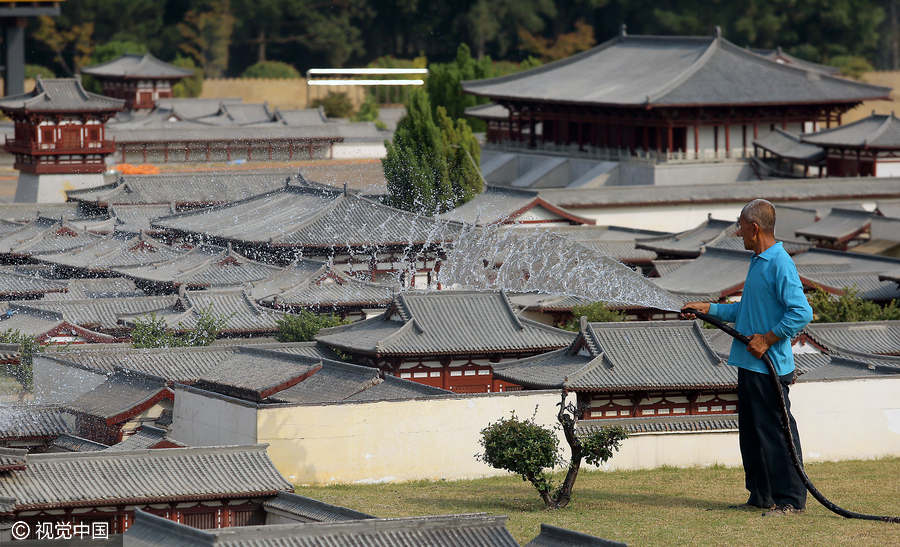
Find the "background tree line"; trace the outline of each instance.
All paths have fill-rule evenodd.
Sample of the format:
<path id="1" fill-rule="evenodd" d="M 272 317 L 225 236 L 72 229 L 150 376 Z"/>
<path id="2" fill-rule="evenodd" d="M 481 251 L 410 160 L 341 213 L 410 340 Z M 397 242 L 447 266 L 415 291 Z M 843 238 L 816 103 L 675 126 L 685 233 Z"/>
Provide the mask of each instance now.
<path id="1" fill-rule="evenodd" d="M 468 44 L 476 60 L 486 57 L 517 63 L 533 57 L 545 62 L 567 56 L 616 35 L 624 22 L 631 34 L 711 34 L 713 26 L 720 25 L 727 38 L 738 45 L 765 48 L 782 47 L 785 51 L 813 61 L 842 65 L 863 62 L 880 69 L 900 68 L 897 4 L 900 0 L 466 0 L 447 2 L 406 0 L 72 0 L 62 4 L 62 16 L 29 21 L 28 63 L 45 67 L 57 75 L 66 76 L 103 56 L 103 51 L 146 50 L 169 62 L 179 57 L 201 68 L 205 77 L 240 76 L 258 62 L 281 63 L 276 70 L 292 75 L 291 69 L 302 72 L 311 67 L 385 65 L 385 59 L 427 58 L 431 62 L 453 61 L 460 43 Z"/>

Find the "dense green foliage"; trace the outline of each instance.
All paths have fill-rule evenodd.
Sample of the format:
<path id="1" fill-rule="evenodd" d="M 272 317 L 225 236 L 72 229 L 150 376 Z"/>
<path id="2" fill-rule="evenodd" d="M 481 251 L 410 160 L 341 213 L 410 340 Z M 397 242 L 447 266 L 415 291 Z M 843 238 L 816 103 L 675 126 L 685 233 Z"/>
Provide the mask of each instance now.
<path id="1" fill-rule="evenodd" d="M 277 321 L 278 331 L 276 335 L 276 339 L 281 342 L 298 342 L 313 341 L 319 330 L 350 323 L 334 315 L 318 315 L 312 312 L 305 310 L 301 310 L 299 314 L 286 314 Z"/>
<path id="2" fill-rule="evenodd" d="M 19 345 L 20 361 L 19 365 L 13 364 L 9 364 L 5 365 L 5 374 L 18 382 L 26 392 L 33 390 L 33 358 L 34 354 L 43 351 L 43 346 L 33 337 L 25 335 L 16 330 L 7 329 L 7 330 L 0 332 L 0 343 Z"/>
<path id="3" fill-rule="evenodd" d="M 43 66 L 38 65 L 26 64 L 25 67 L 25 78 L 35 78 L 39 76 L 42 78 L 48 79 L 55 78 L 55 74 L 49 69 Z"/>
<path id="4" fill-rule="evenodd" d="M 309 106 L 312 108 L 317 108 L 321 106 L 324 110 L 326 116 L 330 118 L 345 118 L 349 116 L 353 113 L 353 105 L 346 93 L 342 93 L 328 92 L 326 96 L 322 98 L 318 98 L 311 101 Z"/>
<path id="5" fill-rule="evenodd" d="M 574 306 L 572 309 L 573 318 L 567 323 L 562 326 L 563 329 L 571 331 L 578 331 L 580 326 L 580 318 L 585 316 L 588 322 L 616 322 L 625 320 L 625 315 L 609 308 L 601 302 L 595 302 L 586 305 Z"/>
<path id="6" fill-rule="evenodd" d="M 727 38 L 738 45 L 770 49 L 780 46 L 787 52 L 817 62 L 832 62 L 844 66 L 842 57 L 858 57 L 879 68 L 897 67 L 897 26 L 889 16 L 889 4 L 884 0 L 750 0 L 743 2 L 716 0 L 466 0 L 462 2 L 433 2 L 382 0 L 345 0 L 341 2 L 320 2 L 312 0 L 80 0 L 61 3 L 60 17 L 28 19 L 29 62 L 48 67 L 57 74 L 73 74 L 93 57 L 98 44 L 129 42 L 140 44 L 163 60 L 173 60 L 178 53 L 191 57 L 207 76 L 243 74 L 248 67 L 262 61 L 283 61 L 303 72 L 309 68 L 327 66 L 365 66 L 379 59 L 427 59 L 432 63 L 453 63 L 460 43 L 468 44 L 475 56 L 519 62 L 531 56 L 547 61 L 565 56 L 615 36 L 624 22 L 630 34 L 681 34 L 710 35 L 717 24 Z"/>
<path id="7" fill-rule="evenodd" d="M 372 94 L 368 94 L 358 110 L 352 117 L 352 121 L 366 121 L 373 122 L 379 119 L 379 108 L 374 96 Z"/>
<path id="8" fill-rule="evenodd" d="M 604 427 L 584 436 L 576 436 L 575 421 L 581 418 L 582 410 L 567 404 L 559 409 L 558 420 L 570 449 L 570 456 L 567 462 L 560 450 L 558 438 L 554 430 L 536 423 L 533 418 L 520 419 L 514 413 L 508 418 L 502 418 L 482 429 L 479 443 L 483 450 L 476 458 L 497 469 L 503 469 L 519 476 L 533 485 L 548 508 L 553 509 L 564 507 L 569 503 L 582 460 L 590 464 L 599 466 L 609 460 L 619 448 L 621 443 L 627 436 L 621 427 Z M 560 484 L 555 484 L 551 475 L 553 468 L 562 465 L 568 465 L 566 477 Z"/>
<path id="9" fill-rule="evenodd" d="M 469 200 L 483 190 L 483 183 L 478 168 L 480 160 L 480 148 L 466 121 L 462 119 L 451 120 L 442 106 L 433 113 L 428 93 L 421 89 L 410 92 L 406 116 L 399 122 L 392 142 L 386 142 L 387 154 L 382 162 L 387 183 L 390 204 L 401 209 L 432 215 L 443 212 Z"/>
<path id="10" fill-rule="evenodd" d="M 245 78 L 278 79 L 287 79 L 300 78 L 300 73 L 291 65 L 287 63 L 279 61 L 260 61 L 250 66 L 241 76 Z"/>
<path id="11" fill-rule="evenodd" d="M 858 296 L 858 291 L 854 288 L 846 288 L 844 294 L 836 296 L 819 289 L 807 296 L 814 313 L 814 322 L 821 323 L 865 321 L 892 320 L 900 320 L 900 304 L 895 300 L 883 306 L 871 301 L 865 300 Z"/>
<path id="12" fill-rule="evenodd" d="M 190 57 L 177 56 L 172 64 L 181 68 L 192 70 L 194 75 L 183 79 L 174 85 L 172 90 L 175 97 L 197 97 L 201 94 L 203 86 L 203 72 Z"/>
<path id="13" fill-rule="evenodd" d="M 134 327 L 131 333 L 133 347 L 140 348 L 188 347 L 199 346 L 208 346 L 212 344 L 226 324 L 226 318 L 215 315 L 211 309 L 200 311 L 196 327 L 192 329 L 174 329 L 168 328 L 166 322 L 154 314 L 139 318 L 134 323 Z"/>

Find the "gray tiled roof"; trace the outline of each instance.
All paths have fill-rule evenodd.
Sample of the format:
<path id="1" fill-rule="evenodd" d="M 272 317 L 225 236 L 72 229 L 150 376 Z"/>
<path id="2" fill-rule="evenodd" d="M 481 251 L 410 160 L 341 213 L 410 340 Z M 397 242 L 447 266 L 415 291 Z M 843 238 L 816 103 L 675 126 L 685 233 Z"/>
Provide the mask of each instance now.
<path id="1" fill-rule="evenodd" d="M 69 432 L 69 428 L 62 417 L 62 410 L 56 405 L 16 404 L 10 405 L 0 405 L 0 439 L 56 437 L 61 434 Z"/>
<path id="2" fill-rule="evenodd" d="M 117 330 L 122 328 L 118 321 L 120 315 L 146 313 L 171 306 L 177 301 L 178 297 L 173 295 L 154 296 L 119 298 L 104 298 L 73 300 L 52 300 L 26 301 L 10 303 L 10 310 L 39 310 L 59 313 L 63 319 L 87 328 L 103 330 Z"/>
<path id="3" fill-rule="evenodd" d="M 134 79 L 179 79 L 194 75 L 192 70 L 182 68 L 160 60 L 149 53 L 141 54 L 126 54 L 107 62 L 82 68 L 80 70 L 83 74 L 87 74 L 98 78 L 121 79 L 129 78 Z"/>
<path id="4" fill-rule="evenodd" d="M 278 190 L 217 207 L 165 217 L 154 222 L 153 226 L 189 233 L 210 236 L 217 240 L 316 248 L 355 247 L 372 247 L 382 245 L 403 245 L 433 241 L 436 220 L 390 207 L 352 193 L 346 194 L 336 192 L 323 186 L 299 183 L 282 187 Z"/>
<path id="5" fill-rule="evenodd" d="M 804 142 L 813 143 L 822 147 L 853 148 L 859 148 L 864 147 L 871 150 L 900 148 L 900 121 L 892 114 L 878 114 L 874 113 L 870 116 L 850 123 L 822 130 L 818 132 L 800 136 Z"/>
<path id="6" fill-rule="evenodd" d="M 8 221 L 28 222 L 35 219 L 38 215 L 47 216 L 54 218 L 62 217 L 68 219 L 74 218 L 80 216 L 78 204 L 72 203 L 0 203 L 0 219 Z"/>
<path id="7" fill-rule="evenodd" d="M 157 218 L 175 213 L 173 205 L 169 204 L 119 204 L 109 207 L 109 214 L 116 219 L 116 231 L 136 233 L 151 230 L 151 221 Z"/>
<path id="8" fill-rule="evenodd" d="M 880 213 L 885 217 L 892 219 L 900 219 L 900 201 L 879 201 L 877 208 Z"/>
<path id="9" fill-rule="evenodd" d="M 143 234 L 123 233 L 117 233 L 104 238 L 97 238 L 88 245 L 66 252 L 41 255 L 38 259 L 44 263 L 92 271 L 104 271 L 119 267 L 143 265 L 169 260 L 185 254 L 186 250 L 168 246 L 157 240 Z"/>
<path id="10" fill-rule="evenodd" d="M 306 522 L 329 522 L 368 519 L 376 518 L 370 515 L 340 506 L 330 504 L 289 492 L 280 492 L 275 497 L 265 501 L 262 505 L 267 512 L 275 511 L 288 514 L 297 521 Z"/>
<path id="11" fill-rule="evenodd" d="M 531 227 L 520 225 L 508 228 L 519 233 L 531 235 L 545 231 L 549 231 L 575 242 L 584 247 L 604 254 L 624 262 L 643 262 L 652 260 L 657 257 L 655 252 L 648 250 L 635 248 L 635 242 L 637 238 L 642 238 L 667 235 L 663 232 L 625 228 L 616 226 L 574 225 L 560 225 Z"/>
<path id="12" fill-rule="evenodd" d="M 890 355 L 900 355 L 900 321 L 870 321 L 864 322 L 830 323 L 812 323 L 806 327 L 806 332 L 816 341 L 831 351 L 846 351 Z"/>
<path id="13" fill-rule="evenodd" d="M 713 247 L 738 251 L 746 251 L 743 240 L 741 237 L 727 235 L 726 233 L 712 240 L 706 244 L 707 249 Z M 779 239 L 783 245 L 785 251 L 792 255 L 809 250 L 813 246 L 809 241 L 789 240 Z"/>
<path id="14" fill-rule="evenodd" d="M 284 314 L 258 305 L 250 299 L 246 291 L 241 289 L 210 289 L 198 291 L 185 291 L 183 299 L 188 307 L 188 311 L 169 318 L 161 315 L 165 320 L 173 326 L 179 325 L 184 328 L 195 328 L 200 311 L 209 310 L 226 320 L 221 332 L 228 333 L 273 332 L 278 330 L 277 322 Z"/>
<path id="15" fill-rule="evenodd" d="M 572 223 L 592 225 L 594 221 L 559 207 L 542 199 L 537 191 L 495 187 L 489 186 L 483 192 L 467 202 L 447 212 L 437 216 L 438 218 L 471 224 L 486 225 L 502 222 L 516 222 L 520 215 L 533 208 L 540 207 L 548 210 L 550 214 L 557 217 L 562 221 L 568 221 Z"/>
<path id="16" fill-rule="evenodd" d="M 509 116 L 509 110 L 505 107 L 499 104 L 493 103 L 488 103 L 467 107 L 464 111 L 465 115 L 471 117 L 486 120 L 508 120 Z"/>
<path id="17" fill-rule="evenodd" d="M 442 291 L 433 293 L 404 293 L 397 296 L 385 313 L 380 316 L 352 324 L 321 330 L 317 338 L 320 342 L 345 350 L 376 355 L 401 355 L 494 353 L 501 354 L 545 351 L 568 345 L 574 336 L 570 333 L 519 317 L 503 292 Z"/>
<path id="18" fill-rule="evenodd" d="M 736 184 L 732 183 L 667 186 L 653 186 L 649 193 L 646 186 L 613 186 L 593 188 L 561 189 L 546 189 L 541 191 L 541 195 L 551 202 L 575 211 L 582 208 L 653 205 L 688 205 L 729 203 L 744 204 L 753 199 L 762 198 L 777 204 L 781 202 L 801 203 L 823 200 L 838 200 L 891 199 L 900 197 L 900 178 L 861 177 L 849 178 L 830 177 L 823 179 L 784 179 L 756 181 L 752 184 Z"/>
<path id="19" fill-rule="evenodd" d="M 64 433 L 58 436 L 49 446 L 57 452 L 80 452 L 104 450 L 108 448 L 107 445 L 94 441 L 73 435 Z"/>
<path id="20" fill-rule="evenodd" d="M 121 441 L 109 447 L 108 450 L 113 451 L 122 451 L 143 449 L 147 449 L 164 440 L 167 434 L 167 430 L 146 424 L 143 424 L 138 430 Z"/>
<path id="21" fill-rule="evenodd" d="M 26 256 L 51 254 L 75 249 L 98 241 L 100 237 L 77 228 L 66 222 L 41 218 L 33 221 L 25 225 L 16 231 L 3 234 L 0 238 L 0 254 L 8 254 Z"/>
<path id="22" fill-rule="evenodd" d="M 698 321 L 651 321 L 643 322 L 599 323 L 583 324 L 577 337 L 567 349 L 527 359 L 495 365 L 494 370 L 495 377 L 528 387 L 543 388 L 563 387 L 576 391 L 614 391 L 626 389 L 639 389 L 730 388 L 736 385 L 736 373 L 734 367 L 729 367 L 708 343 Z"/>
<path id="23" fill-rule="evenodd" d="M 116 297 L 120 298 L 142 296 L 146 296 L 143 292 L 137 289 L 131 280 L 120 277 L 109 277 L 107 278 L 74 278 L 66 280 L 68 284 L 68 292 L 61 294 L 53 294 L 45 296 L 45 299 L 60 299 L 64 300 L 71 299 L 109 298 Z"/>
<path id="24" fill-rule="evenodd" d="M 322 271 L 316 272 L 292 286 L 274 294 L 270 292 L 278 282 L 287 282 L 280 273 L 275 275 L 273 279 L 265 281 L 251 290 L 253 296 L 267 305 L 275 307 L 302 307 L 306 308 L 345 307 L 363 307 L 372 308 L 385 307 L 394 298 L 395 287 L 359 280 L 350 275 L 342 275 L 330 268 L 326 268 Z"/>
<path id="25" fill-rule="evenodd" d="M 242 103 L 242 98 L 162 98 L 156 101 L 156 111 L 165 111 L 166 116 L 173 115 L 182 120 L 189 120 L 211 115 L 219 111 L 222 104 L 237 103 Z"/>
<path id="26" fill-rule="evenodd" d="M 21 470 L 26 468 L 26 458 L 27 450 L 23 449 L 0 448 L 0 473 L 16 470 Z"/>
<path id="27" fill-rule="evenodd" d="M 266 454 L 266 445 L 250 446 L 221 446 L 206 448 L 184 448 L 128 451 L 100 451 L 65 454 L 28 454 L 27 469 L 0 476 L 0 497 L 14 497 L 16 511 L 96 505 L 104 506 L 189 501 L 205 499 L 241 498 L 271 496 L 280 491 L 288 491 L 293 488 L 278 472 Z"/>
<path id="28" fill-rule="evenodd" d="M 865 211 L 851 209 L 833 208 L 828 215 L 818 221 L 805 227 L 800 228 L 795 231 L 796 235 L 805 237 L 812 240 L 844 241 L 853 237 L 869 227 L 873 215 Z"/>
<path id="29" fill-rule="evenodd" d="M 874 272 L 838 272 L 826 273 L 817 273 L 803 274 L 803 280 L 809 283 L 813 283 L 825 289 L 830 289 L 834 291 L 842 291 L 849 288 L 856 290 L 859 297 L 867 300 L 882 301 L 889 301 L 895 299 L 900 299 L 900 288 L 895 282 L 879 280 L 881 274 Z"/>
<path id="30" fill-rule="evenodd" d="M 304 148 L 300 147 L 311 139 L 326 143 L 357 141 L 375 141 L 380 143 L 391 135 L 378 130 L 372 122 L 355 122 L 302 126 L 291 126 L 278 122 L 248 125 L 228 125 L 224 126 L 204 125 L 197 120 L 173 123 L 165 127 L 136 128 L 110 125 L 107 132 L 118 143 L 138 144 L 143 143 L 170 143 L 174 141 L 197 143 L 203 143 L 211 141 L 228 141 L 236 150 L 250 142 L 263 143 L 278 141 L 295 141 L 295 151 L 299 155 Z M 195 154 L 202 154 L 203 149 L 198 147 L 193 149 Z"/>
<path id="31" fill-rule="evenodd" d="M 123 537 L 128 546 L 147 547 L 178 545 L 186 547 L 304 547 L 316 545 L 327 545 L 331 547 L 391 547 L 399 545 L 426 545 L 430 547 L 457 547 L 463 545 L 476 545 L 486 547 L 517 547 L 517 543 L 505 526 L 506 517 L 479 514 L 392 518 L 250 526 L 199 530 L 141 511 L 136 511 L 135 521 Z"/>
<path id="32" fill-rule="evenodd" d="M 787 104 L 828 102 L 854 104 L 866 99 L 887 98 L 890 89 L 837 78 L 818 71 L 778 63 L 754 54 L 719 37 L 639 36 L 619 36 L 582 53 L 526 71 L 498 78 L 463 82 L 463 91 L 496 99 L 512 99 L 599 105 L 647 106 Z"/>
<path id="33" fill-rule="evenodd" d="M 872 216 L 870 231 L 872 240 L 882 240 L 900 243 L 900 217 L 896 218 L 891 218 Z"/>
<path id="34" fill-rule="evenodd" d="M 320 125 L 329 123 L 322 106 L 317 108 L 313 108 L 289 110 L 277 109 L 275 113 L 276 118 L 286 125 L 293 126 L 301 126 Z"/>
<path id="35" fill-rule="evenodd" d="M 18 273 L 4 269 L 0 271 L 0 295 L 6 298 L 15 297 L 21 297 L 31 295 L 41 295 L 52 292 L 64 292 L 67 288 L 67 283 L 63 281 L 47 279 L 35 276 Z"/>
<path id="36" fill-rule="evenodd" d="M 871 357 L 860 354 L 849 354 L 845 355 L 830 355 L 827 363 L 806 372 L 799 377 L 798 381 L 806 382 L 811 381 L 835 380 L 857 378 L 863 378 L 875 376 L 896 375 L 900 379 L 900 358 L 894 358 L 886 364 L 883 363 L 891 358 L 876 356 Z"/>
<path id="37" fill-rule="evenodd" d="M 741 250 L 729 250 L 713 247 L 707 247 L 699 257 L 662 277 L 651 279 L 655 284 L 668 291 L 675 293 L 707 296 L 714 295 L 716 299 L 734 294 L 741 291 L 749 268 L 752 252 Z"/>
<path id="38" fill-rule="evenodd" d="M 378 401 L 403 399 L 424 397 L 438 395 L 446 395 L 451 393 L 449 391 L 385 374 L 382 378 L 382 381 L 362 391 L 350 396 L 345 400 L 352 401 Z"/>
<path id="39" fill-rule="evenodd" d="M 627 544 L 600 538 L 583 533 L 554 526 L 541 523 L 540 534 L 531 541 L 524 546 L 526 547 L 623 547 Z"/>
<path id="40" fill-rule="evenodd" d="M 702 246 L 723 234 L 733 233 L 736 229 L 736 222 L 714 219 L 710 217 L 698 226 L 690 230 L 676 234 L 636 239 L 636 247 L 640 249 L 646 249 L 654 251 L 659 255 L 674 256 L 692 258 L 700 255 Z"/>
<path id="41" fill-rule="evenodd" d="M 890 257 L 815 248 L 807 252 L 798 254 L 793 257 L 798 270 L 801 275 L 819 273 L 856 272 L 884 272 L 900 266 L 900 259 Z"/>
<path id="42" fill-rule="evenodd" d="M 316 374 L 322 366 L 321 361 L 310 358 L 248 347 L 240 347 L 229 358 L 201 376 L 195 384 L 198 388 L 225 394 L 237 398 L 259 402 L 272 396 L 281 399 L 282 392 Z"/>
<path id="43" fill-rule="evenodd" d="M 738 414 L 731 414 L 680 416 L 665 416 L 626 418 L 581 420 L 577 425 L 579 434 L 588 434 L 599 428 L 605 427 L 618 426 L 626 430 L 630 435 L 654 433 L 687 432 L 732 431 L 738 431 Z"/>
<path id="44" fill-rule="evenodd" d="M 541 293 L 524 293 L 520 294 L 510 295 L 510 301 L 516 306 L 524 310 L 549 312 L 558 311 L 571 311 L 573 307 L 587 305 L 592 303 L 590 300 L 580 297 L 564 295 L 549 295 Z"/>
<path id="45" fill-rule="evenodd" d="M 180 383 L 193 384 L 201 377 L 214 371 L 219 364 L 231 358 L 240 347 L 236 345 L 217 345 L 201 347 L 155 348 L 137 349 L 125 344 L 92 344 L 73 346 L 40 354 L 37 359 L 49 358 L 61 363 L 76 366 L 103 373 L 112 373 L 118 366 Z M 275 343 L 253 344 L 253 347 L 319 359 L 335 359 L 336 355 L 314 342 L 284 343 Z"/>
<path id="46" fill-rule="evenodd" d="M 125 101 L 88 92 L 84 90 L 79 79 L 75 78 L 51 79 L 43 79 L 38 75 L 33 90 L 25 94 L 0 98 L 0 110 L 7 111 L 48 112 L 113 112 L 122 110 Z"/>
<path id="47" fill-rule="evenodd" d="M 163 379 L 121 370 L 115 373 L 104 382 L 66 405 L 66 408 L 75 412 L 99 417 L 106 420 L 128 413 L 137 407 L 154 399 L 162 392 L 168 392 Z"/>
<path id="48" fill-rule="evenodd" d="M 891 281 L 897 283 L 900 287 L 900 265 L 890 270 L 883 272 L 879 275 L 879 280 L 886 281 Z"/>
<path id="49" fill-rule="evenodd" d="M 246 198 L 283 187 L 286 178 L 295 175 L 294 171 L 264 170 L 260 171 L 212 171 L 206 172 L 151 175 L 129 175 L 121 177 L 114 183 L 88 189 L 68 191 L 67 196 L 72 200 L 103 204 L 133 204 L 140 203 L 173 204 L 177 206 L 185 204 L 202 204 L 223 203 Z"/>
<path id="50" fill-rule="evenodd" d="M 238 126 L 265 123 L 275 121 L 275 114 L 269 108 L 268 103 L 222 103 L 218 111 L 213 115 L 201 118 L 197 118 L 193 121 L 213 125 L 233 125 Z"/>
<path id="51" fill-rule="evenodd" d="M 796 136 L 776 127 L 773 131 L 761 138 L 753 141 L 753 144 L 783 158 L 808 162 L 818 162 L 824 159 L 825 153 L 822 148 L 813 144 L 803 142 Z"/>
<path id="52" fill-rule="evenodd" d="M 162 283 L 190 287 L 212 287 L 236 285 L 262 280 L 277 275 L 283 268 L 253 261 L 229 249 L 201 247 L 194 249 L 190 252 L 164 262 L 158 262 L 150 265 L 116 268 L 116 272 L 136 280 L 153 283 Z"/>

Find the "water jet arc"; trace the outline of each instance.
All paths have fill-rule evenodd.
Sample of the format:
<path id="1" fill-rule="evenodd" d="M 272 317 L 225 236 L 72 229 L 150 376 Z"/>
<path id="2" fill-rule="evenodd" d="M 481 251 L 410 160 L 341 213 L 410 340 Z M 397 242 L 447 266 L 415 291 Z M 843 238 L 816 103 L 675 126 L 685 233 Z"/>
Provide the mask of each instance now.
<path id="1" fill-rule="evenodd" d="M 762 359 L 768 369 L 772 384 L 778 395 L 780 402 L 781 418 L 781 429 L 790 453 L 794 467 L 810 494 L 825 507 L 836 514 L 848 518 L 889 522 L 894 523 L 900 523 L 900 516 L 884 516 L 859 513 L 842 508 L 829 500 L 817 489 L 806 474 L 792 437 L 789 424 L 789 417 L 777 372 L 768 354 L 763 354 Z M 698 318 L 708 322 L 745 345 L 749 344 L 750 339 L 740 333 L 732 327 L 714 317 L 692 309 L 686 309 L 685 312 L 694 315 Z"/>

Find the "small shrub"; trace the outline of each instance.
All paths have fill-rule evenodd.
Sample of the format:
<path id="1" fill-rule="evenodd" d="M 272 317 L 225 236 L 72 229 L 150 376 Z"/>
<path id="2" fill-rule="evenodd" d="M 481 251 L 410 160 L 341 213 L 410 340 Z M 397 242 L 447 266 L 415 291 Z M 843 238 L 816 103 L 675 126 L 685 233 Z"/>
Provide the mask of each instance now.
<path id="1" fill-rule="evenodd" d="M 619 312 L 609 309 L 606 305 L 601 302 L 596 302 L 585 305 L 575 306 L 572 309 L 573 318 L 567 323 L 562 326 L 563 329 L 571 331 L 579 331 L 580 317 L 585 316 L 588 322 L 616 322 L 625 320 L 625 315 Z"/>
<path id="2" fill-rule="evenodd" d="M 192 58 L 188 57 L 177 56 L 172 64 L 181 68 L 193 71 L 194 75 L 183 79 L 173 86 L 172 91 L 174 97 L 183 98 L 198 97 L 202 92 L 204 75 L 202 68 L 197 66 L 195 62 Z"/>
<path id="3" fill-rule="evenodd" d="M 25 64 L 25 78 L 28 79 L 28 78 L 33 79 L 39 76 L 45 79 L 51 79 L 56 77 L 52 70 L 48 68 L 41 65 L 29 64 Z"/>
<path id="4" fill-rule="evenodd" d="M 208 346 L 212 344 L 226 324 L 227 318 L 215 315 L 210 308 L 200 311 L 196 327 L 179 333 L 168 327 L 164 319 L 160 318 L 153 314 L 136 319 L 131 334 L 133 348 L 154 348 Z"/>
<path id="5" fill-rule="evenodd" d="M 882 307 L 877 303 L 859 298 L 857 288 L 845 288 L 844 295 L 833 295 L 818 288 L 807 297 L 814 312 L 814 322 L 819 323 L 869 321 L 890 320 L 900 319 L 900 306 L 896 300 Z"/>
<path id="6" fill-rule="evenodd" d="M 333 314 L 321 316 L 306 310 L 301 310 L 299 314 L 286 314 L 277 321 L 278 331 L 276 335 L 276 339 L 281 342 L 296 342 L 313 341 L 317 333 L 322 329 L 350 323 L 349 321 L 341 319 Z"/>
<path id="7" fill-rule="evenodd" d="M 6 364 L 4 373 L 18 382 L 25 391 L 32 391 L 33 387 L 33 355 L 43 351 L 43 347 L 36 338 L 23 334 L 17 330 L 8 329 L 0 333 L 0 343 L 13 344 L 19 344 L 20 362 L 18 365 L 14 364 Z"/>
<path id="8" fill-rule="evenodd" d="M 346 93 L 338 93 L 330 92 L 323 98 L 318 98 L 310 102 L 310 108 L 317 108 L 321 106 L 324 110 L 327 117 L 332 118 L 347 118 L 353 111 L 353 105 Z"/>
<path id="9" fill-rule="evenodd" d="M 276 79 L 293 79 L 302 77 L 299 72 L 294 66 L 287 63 L 279 61 L 262 61 L 254 64 L 247 68 L 242 75 L 243 78 Z"/>
<path id="10" fill-rule="evenodd" d="M 368 94 L 357 112 L 352 117 L 353 121 L 369 122 L 378 120 L 379 114 L 379 109 L 377 104 L 373 95 Z"/>

